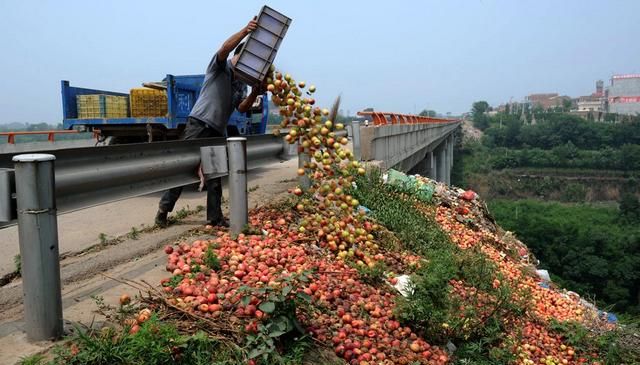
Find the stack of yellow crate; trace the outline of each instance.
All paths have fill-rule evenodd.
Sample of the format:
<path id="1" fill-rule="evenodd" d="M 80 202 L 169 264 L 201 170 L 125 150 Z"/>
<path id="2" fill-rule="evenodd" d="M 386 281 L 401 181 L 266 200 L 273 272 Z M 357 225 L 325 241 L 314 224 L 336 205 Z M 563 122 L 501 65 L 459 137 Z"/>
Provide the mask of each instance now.
<path id="1" fill-rule="evenodd" d="M 148 88 L 135 88 L 130 90 L 131 117 L 165 117 L 168 109 L 167 96 L 165 91 Z"/>
<path id="2" fill-rule="evenodd" d="M 76 95 L 78 115 L 78 119 L 114 118 L 124 118 L 128 117 L 128 97 L 99 94 L 92 94 L 90 95 Z"/>

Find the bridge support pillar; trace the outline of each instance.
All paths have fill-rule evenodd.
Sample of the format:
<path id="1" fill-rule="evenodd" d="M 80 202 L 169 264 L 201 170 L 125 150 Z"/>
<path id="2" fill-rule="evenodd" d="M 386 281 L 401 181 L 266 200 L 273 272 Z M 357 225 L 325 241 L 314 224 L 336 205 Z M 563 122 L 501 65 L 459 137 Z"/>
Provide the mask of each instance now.
<path id="1" fill-rule="evenodd" d="M 447 139 L 447 172 L 446 177 L 447 177 L 446 181 L 450 186 L 451 182 L 451 174 L 453 163 L 453 142 L 454 144 L 453 134 L 450 134 L 448 138 Z"/>
<path id="2" fill-rule="evenodd" d="M 442 141 L 437 147 L 434 152 L 436 155 L 436 180 L 440 182 L 446 183 L 446 167 L 447 163 L 446 158 L 447 157 L 446 152 L 446 141 Z"/>
<path id="3" fill-rule="evenodd" d="M 429 178 L 434 180 L 438 179 L 437 178 L 436 157 L 434 151 L 428 151 L 425 159 L 426 161 L 426 171 Z"/>
<path id="4" fill-rule="evenodd" d="M 443 141 L 442 146 L 442 150 L 443 156 L 444 154 L 443 161 L 444 161 L 442 182 L 449 184 L 448 178 L 449 172 L 449 168 L 448 147 L 448 138 L 447 138 Z"/>

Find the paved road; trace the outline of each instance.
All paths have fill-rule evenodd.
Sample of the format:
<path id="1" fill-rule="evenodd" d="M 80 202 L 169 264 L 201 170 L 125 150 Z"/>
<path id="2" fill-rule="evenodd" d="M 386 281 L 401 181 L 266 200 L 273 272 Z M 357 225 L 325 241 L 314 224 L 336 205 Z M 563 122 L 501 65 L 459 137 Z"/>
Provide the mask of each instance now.
<path id="1" fill-rule="evenodd" d="M 95 244 L 99 243 L 99 235 L 103 233 L 111 238 L 129 233 L 132 227 L 141 228 L 142 225 L 153 225 L 154 218 L 161 193 L 157 193 L 107 204 L 61 215 L 58 218 L 59 242 L 61 254 L 80 251 Z M 249 171 L 249 208 L 254 207 L 257 202 L 268 201 L 273 194 L 284 191 L 295 184 L 292 179 L 296 177 L 297 158 L 285 162 L 272 164 L 262 168 Z M 0 277 L 14 271 L 14 256 L 19 253 L 18 234 L 17 226 L 0 229 L 0 249 L 3 253 L 0 257 Z M 188 206 L 192 208 L 206 204 L 206 192 L 197 192 L 194 186 L 185 189 L 181 198 L 177 203 L 175 211 Z M 223 183 L 224 189 L 223 195 L 227 197 L 226 179 Z"/>

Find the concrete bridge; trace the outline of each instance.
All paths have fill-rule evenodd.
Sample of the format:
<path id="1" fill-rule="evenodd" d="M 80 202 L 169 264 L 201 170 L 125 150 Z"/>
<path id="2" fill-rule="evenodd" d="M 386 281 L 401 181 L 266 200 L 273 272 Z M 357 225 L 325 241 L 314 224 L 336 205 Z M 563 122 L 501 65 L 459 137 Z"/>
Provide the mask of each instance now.
<path id="1" fill-rule="evenodd" d="M 373 121 L 367 126 L 357 122 L 353 124 L 353 138 L 354 148 L 362 161 L 368 161 L 378 164 L 384 169 L 392 168 L 400 171 L 417 173 L 448 184 L 451 182 L 451 171 L 453 164 L 453 152 L 455 133 L 461 125 L 460 121 L 456 120 L 377 112 L 361 112 L 360 115 L 370 117 Z"/>

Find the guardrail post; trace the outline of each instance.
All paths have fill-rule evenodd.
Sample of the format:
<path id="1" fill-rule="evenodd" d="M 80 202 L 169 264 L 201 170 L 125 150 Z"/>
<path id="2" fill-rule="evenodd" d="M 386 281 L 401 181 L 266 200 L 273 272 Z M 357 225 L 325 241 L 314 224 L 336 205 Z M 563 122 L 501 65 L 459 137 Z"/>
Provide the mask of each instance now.
<path id="1" fill-rule="evenodd" d="M 310 162 L 310 156 L 306 153 L 304 151 L 298 150 L 298 168 L 304 169 L 306 164 Z M 298 183 L 300 187 L 303 191 L 307 191 L 310 188 L 311 184 L 309 176 L 305 174 L 298 177 Z M 302 148 L 301 144 L 299 148 Z"/>
<path id="2" fill-rule="evenodd" d="M 354 157 L 357 161 L 361 161 L 361 153 L 360 130 L 360 122 L 358 121 L 352 121 L 352 128 L 351 126 L 352 134 L 352 145 Z"/>
<path id="3" fill-rule="evenodd" d="M 14 156 L 17 201 L 19 241 L 23 282 L 25 329 L 28 340 L 37 341 L 61 338 L 63 332 L 63 324 L 57 222 L 57 214 L 55 198 L 54 169 L 55 156 L 48 154 L 24 154 Z"/>
<path id="4" fill-rule="evenodd" d="M 15 218 L 13 213 L 15 212 L 14 199 L 12 196 L 15 188 L 14 177 L 14 169 L 0 168 L 0 223 L 5 222 L 9 222 Z"/>
<path id="5" fill-rule="evenodd" d="M 229 166 L 229 190 L 230 212 L 230 230 L 232 234 L 236 235 L 240 233 L 248 222 L 248 207 L 247 184 L 246 138 L 242 137 L 232 137 L 227 139 L 227 143 Z"/>

